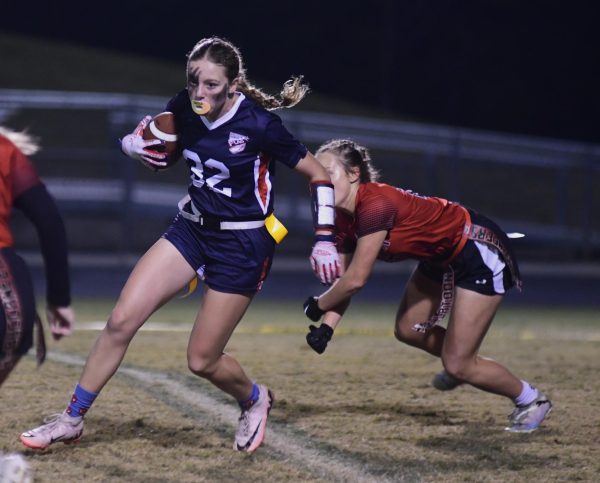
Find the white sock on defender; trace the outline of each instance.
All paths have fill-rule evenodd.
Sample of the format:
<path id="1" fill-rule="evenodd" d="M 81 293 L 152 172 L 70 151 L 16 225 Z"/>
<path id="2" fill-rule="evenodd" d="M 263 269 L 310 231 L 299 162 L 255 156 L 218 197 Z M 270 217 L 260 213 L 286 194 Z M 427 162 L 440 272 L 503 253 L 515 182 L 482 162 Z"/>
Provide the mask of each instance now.
<path id="1" fill-rule="evenodd" d="M 522 390 L 520 394 L 514 401 L 517 406 L 521 406 L 528 405 L 538 397 L 538 390 L 527 382 L 521 379 L 522 385 Z"/>

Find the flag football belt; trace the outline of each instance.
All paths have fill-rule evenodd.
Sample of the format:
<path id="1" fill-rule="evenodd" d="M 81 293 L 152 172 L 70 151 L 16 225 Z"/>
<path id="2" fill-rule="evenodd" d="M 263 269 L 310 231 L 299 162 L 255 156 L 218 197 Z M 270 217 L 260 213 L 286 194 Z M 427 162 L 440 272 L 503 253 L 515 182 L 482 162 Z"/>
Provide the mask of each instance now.
<path id="1" fill-rule="evenodd" d="M 2 356 L 0 359 L 0 371 L 6 358 L 6 362 L 11 363 L 8 359 L 12 359 L 18 357 L 17 352 L 23 336 L 24 322 L 22 315 L 21 301 L 18 296 L 18 292 L 9 266 L 4 257 L 0 253 L 0 301 L 4 310 L 6 327 L 2 346 L 0 349 Z M 45 360 L 46 348 L 44 333 L 42 324 L 37 313 L 34 316 L 34 324 L 37 328 L 36 349 L 36 358 L 39 365 Z"/>
<path id="2" fill-rule="evenodd" d="M 516 287 L 521 290 L 522 284 L 515 267 L 513 258 L 495 232 L 489 228 L 471 223 L 470 213 L 465 208 L 466 216 L 467 216 L 461 239 L 450 257 L 445 263 L 447 267 L 442 277 L 442 289 L 440 305 L 434 314 L 426 322 L 413 325 L 412 329 L 418 332 L 426 332 L 442 321 L 452 308 L 454 297 L 454 272 L 450 264 L 462 250 L 469 239 L 493 246 L 500 252 L 510 272 Z"/>
<path id="3" fill-rule="evenodd" d="M 216 219 L 218 218 L 203 216 L 194 204 L 189 195 L 187 195 L 179 201 L 178 205 L 180 213 L 187 220 L 197 223 L 204 228 L 211 230 L 243 230 L 260 228 L 265 225 L 265 219 L 241 221 L 227 221 Z"/>

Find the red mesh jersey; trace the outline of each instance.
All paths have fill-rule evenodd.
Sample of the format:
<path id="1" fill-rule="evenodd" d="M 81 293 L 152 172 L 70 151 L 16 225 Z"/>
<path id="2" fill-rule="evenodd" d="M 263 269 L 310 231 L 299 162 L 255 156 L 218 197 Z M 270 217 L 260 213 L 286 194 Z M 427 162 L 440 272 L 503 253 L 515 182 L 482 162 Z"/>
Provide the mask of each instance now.
<path id="1" fill-rule="evenodd" d="M 420 260 L 429 259 L 444 259 L 445 255 L 449 256 L 454 246 L 460 241 L 466 219 L 465 208 L 441 198 L 421 196 L 411 192 L 380 183 L 360 184 L 357 195 L 354 218 L 340 210 L 336 211 L 336 241 L 339 251 L 343 253 L 353 252 L 358 238 L 384 229 L 388 233 L 377 259 L 387 261 L 397 261 L 411 258 Z"/>
<path id="2" fill-rule="evenodd" d="M 9 219 L 14 199 L 27 190 L 40 182 L 37 172 L 26 156 L 9 140 L 0 134 L 0 248 L 8 247 L 13 245 L 13 238 L 9 226 Z"/>

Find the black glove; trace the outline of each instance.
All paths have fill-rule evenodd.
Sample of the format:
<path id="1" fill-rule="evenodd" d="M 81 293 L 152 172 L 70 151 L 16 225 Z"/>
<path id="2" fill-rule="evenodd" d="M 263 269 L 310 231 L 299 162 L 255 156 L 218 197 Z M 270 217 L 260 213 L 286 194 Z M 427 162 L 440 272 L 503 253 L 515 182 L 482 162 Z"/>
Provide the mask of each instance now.
<path id="1" fill-rule="evenodd" d="M 322 354 L 325 350 L 329 341 L 331 340 L 333 333 L 333 329 L 329 325 L 322 323 L 318 328 L 311 324 L 309 327 L 310 332 L 306 335 L 306 339 L 309 346 L 319 354 Z"/>
<path id="2" fill-rule="evenodd" d="M 307 317 L 313 321 L 317 322 L 320 320 L 324 313 L 325 312 L 318 307 L 318 297 L 311 296 L 303 303 L 304 312 Z"/>

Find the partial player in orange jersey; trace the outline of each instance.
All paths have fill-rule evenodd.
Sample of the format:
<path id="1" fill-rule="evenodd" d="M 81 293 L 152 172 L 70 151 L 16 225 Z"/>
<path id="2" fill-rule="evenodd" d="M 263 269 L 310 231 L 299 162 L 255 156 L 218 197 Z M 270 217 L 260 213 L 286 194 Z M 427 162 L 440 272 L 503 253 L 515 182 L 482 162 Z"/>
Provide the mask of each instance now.
<path id="1" fill-rule="evenodd" d="M 38 363 L 44 362 L 45 346 L 42 326 L 37 315 L 32 283 L 29 271 L 24 261 L 15 251 L 12 234 L 9 227 L 9 218 L 13 207 L 19 208 L 34 225 L 38 233 L 46 272 L 47 298 L 47 318 L 53 337 L 58 339 L 71 333 L 75 317 L 71 305 L 66 235 L 63 221 L 55 203 L 27 156 L 37 151 L 39 147 L 28 135 L 0 127 L 0 340 L 0 385 L 4 382 L 23 354 L 27 352 L 33 344 L 34 325 L 37 326 L 37 353 Z"/>
<path id="2" fill-rule="evenodd" d="M 464 382 L 485 391 L 509 397 L 516 406 L 505 429 L 512 432 L 531 432 L 537 428 L 552 408 L 551 400 L 527 382 L 519 379 L 498 362 L 479 355 L 479 348 L 506 291 L 521 284 L 518 266 L 507 236 L 494 222 L 477 212 L 441 198 L 421 196 L 377 181 L 378 176 L 367 149 L 351 140 L 340 139 L 327 142 L 318 149 L 316 157 L 327 170 L 334 185 L 336 214 L 336 243 L 345 272 L 334 285 L 318 297 L 309 297 L 304 305 L 305 314 L 313 321 L 322 321 L 319 327 L 311 325 L 306 341 L 318 354 L 324 351 L 353 296 L 365 285 L 371 273 L 376 259 L 392 262 L 414 258 L 420 261 L 407 283 L 396 317 L 395 334 L 397 339 L 441 358 L 445 370 L 434 377 L 433 386 L 440 390 L 451 390 Z M 449 313 L 447 329 L 437 324 Z"/>

